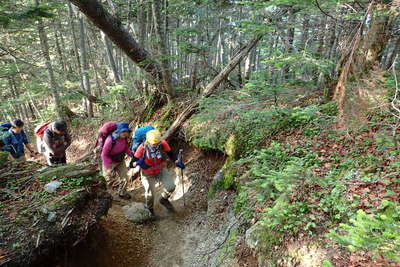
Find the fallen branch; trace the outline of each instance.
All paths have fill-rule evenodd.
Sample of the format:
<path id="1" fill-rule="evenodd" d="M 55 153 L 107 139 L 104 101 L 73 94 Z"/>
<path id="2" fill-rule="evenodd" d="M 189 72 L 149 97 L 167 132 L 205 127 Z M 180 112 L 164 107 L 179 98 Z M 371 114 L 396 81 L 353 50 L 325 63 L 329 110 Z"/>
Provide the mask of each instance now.
<path id="1" fill-rule="evenodd" d="M 82 90 L 77 90 L 76 92 L 85 97 L 89 102 L 103 106 L 110 106 L 110 104 L 97 97 L 86 92 Z"/>

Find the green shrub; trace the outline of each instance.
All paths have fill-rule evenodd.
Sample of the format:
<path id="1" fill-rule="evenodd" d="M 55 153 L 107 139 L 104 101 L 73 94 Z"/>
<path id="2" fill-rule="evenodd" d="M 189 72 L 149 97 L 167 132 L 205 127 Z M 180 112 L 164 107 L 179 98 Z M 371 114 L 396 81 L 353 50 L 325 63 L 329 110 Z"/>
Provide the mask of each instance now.
<path id="1" fill-rule="evenodd" d="M 347 248 L 351 251 L 368 250 L 378 255 L 382 255 L 394 260 L 400 261 L 400 212 L 398 204 L 384 200 L 381 205 L 377 214 L 373 215 L 366 214 L 363 210 L 359 210 L 356 214 L 355 217 L 350 220 L 350 224 L 341 224 L 338 230 L 331 230 L 327 236 L 339 244 Z"/>

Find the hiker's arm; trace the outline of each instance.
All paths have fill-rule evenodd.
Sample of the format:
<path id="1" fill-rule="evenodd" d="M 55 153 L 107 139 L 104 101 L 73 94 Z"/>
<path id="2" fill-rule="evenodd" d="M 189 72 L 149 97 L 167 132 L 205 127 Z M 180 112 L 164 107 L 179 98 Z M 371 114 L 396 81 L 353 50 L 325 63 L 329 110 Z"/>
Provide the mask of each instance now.
<path id="1" fill-rule="evenodd" d="M 107 169 L 111 168 L 112 162 L 113 162 L 110 155 L 112 148 L 112 140 L 111 138 L 107 138 L 105 141 L 102 151 L 101 156 L 103 163 L 104 167 Z"/>
<path id="2" fill-rule="evenodd" d="M 132 158 L 134 155 L 130 148 L 129 144 L 127 141 L 126 146 L 125 153 L 130 157 Z"/>
<path id="3" fill-rule="evenodd" d="M 22 141 L 27 149 L 31 154 L 35 152 L 34 151 L 31 145 L 30 144 L 28 139 L 24 131 L 22 133 Z"/>
<path id="4" fill-rule="evenodd" d="M 171 161 L 176 162 L 177 160 L 177 156 L 171 151 L 167 152 L 166 152 L 168 156 L 171 160 Z"/>
<path id="5" fill-rule="evenodd" d="M 171 160 L 171 161 L 176 162 L 177 158 L 177 156 L 175 155 L 167 142 L 168 141 L 162 140 L 163 151 L 166 153 Z"/>
<path id="6" fill-rule="evenodd" d="M 23 130 L 21 134 L 22 134 L 22 142 L 26 145 L 30 144 L 29 143 L 28 137 L 27 136 L 25 132 Z"/>
<path id="7" fill-rule="evenodd" d="M 25 144 L 25 146 L 28 150 L 30 153 L 34 153 L 34 151 L 31 145 L 32 144 L 27 143 L 29 144 Z"/>
<path id="8" fill-rule="evenodd" d="M 138 149 L 136 151 L 133 157 L 133 159 L 135 162 L 139 160 L 139 159 L 143 157 L 144 153 L 144 146 L 142 145 L 140 145 Z"/>

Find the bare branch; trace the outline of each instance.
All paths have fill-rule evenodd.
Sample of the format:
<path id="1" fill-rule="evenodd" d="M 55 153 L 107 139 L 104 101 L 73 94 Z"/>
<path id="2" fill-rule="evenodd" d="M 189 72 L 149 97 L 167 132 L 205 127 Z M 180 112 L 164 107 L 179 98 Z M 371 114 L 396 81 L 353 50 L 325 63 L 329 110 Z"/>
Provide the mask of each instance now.
<path id="1" fill-rule="evenodd" d="M 323 10 L 320 5 L 318 1 L 319 0 L 315 0 L 315 3 L 318 9 L 325 15 L 331 18 L 335 21 L 337 21 L 337 19 Z"/>

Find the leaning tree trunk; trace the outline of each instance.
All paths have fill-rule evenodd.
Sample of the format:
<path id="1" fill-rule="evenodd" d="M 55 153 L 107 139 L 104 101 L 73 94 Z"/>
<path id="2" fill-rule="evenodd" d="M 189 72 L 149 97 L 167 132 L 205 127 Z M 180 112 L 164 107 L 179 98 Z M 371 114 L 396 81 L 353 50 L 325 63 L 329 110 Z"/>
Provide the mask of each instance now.
<path id="1" fill-rule="evenodd" d="M 128 31 L 122 25 L 121 21 L 107 11 L 98 0 L 68 0 L 79 8 L 82 13 L 83 13 L 100 29 L 119 47 L 122 49 L 127 56 L 141 68 L 150 74 L 156 82 L 162 82 L 163 78 L 159 67 L 151 58 L 150 54 L 144 48 L 140 46 Z"/>
<path id="2" fill-rule="evenodd" d="M 349 47 L 347 51 L 343 54 L 341 59 L 338 64 L 337 69 L 340 73 L 338 81 L 334 90 L 333 99 L 338 103 L 338 112 L 339 120 L 338 127 L 345 127 L 345 111 L 344 111 L 346 99 L 346 85 L 349 80 L 360 78 L 370 72 L 373 68 L 373 67 L 378 65 L 383 51 L 388 41 L 390 25 L 394 20 L 389 19 L 387 15 L 380 14 L 380 3 L 373 2 L 368 5 L 365 16 L 355 36 L 351 38 L 351 43 L 346 47 Z M 371 16 L 372 20 L 366 33 L 364 33 L 364 29 L 366 22 Z"/>
<path id="3" fill-rule="evenodd" d="M 262 35 L 259 35 L 251 40 L 244 46 L 240 49 L 236 55 L 225 67 L 206 87 L 199 98 L 187 106 L 179 115 L 165 134 L 163 138 L 167 139 L 173 135 L 179 128 L 194 112 L 199 103 L 199 100 L 211 96 L 225 78 L 227 78 L 230 73 L 249 52 L 255 47 L 258 42 L 262 37 Z"/>

